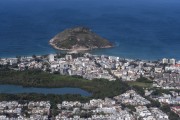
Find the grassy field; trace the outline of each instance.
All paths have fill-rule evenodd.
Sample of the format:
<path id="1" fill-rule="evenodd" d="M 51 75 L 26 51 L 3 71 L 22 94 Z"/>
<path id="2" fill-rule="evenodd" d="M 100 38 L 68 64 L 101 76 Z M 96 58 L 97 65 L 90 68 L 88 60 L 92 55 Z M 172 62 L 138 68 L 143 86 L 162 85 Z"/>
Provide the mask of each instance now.
<path id="1" fill-rule="evenodd" d="M 151 88 L 152 87 L 152 83 L 146 83 L 142 82 L 132 81 L 133 82 L 128 82 L 127 81 L 128 85 L 133 86 L 137 86 L 145 88 Z"/>

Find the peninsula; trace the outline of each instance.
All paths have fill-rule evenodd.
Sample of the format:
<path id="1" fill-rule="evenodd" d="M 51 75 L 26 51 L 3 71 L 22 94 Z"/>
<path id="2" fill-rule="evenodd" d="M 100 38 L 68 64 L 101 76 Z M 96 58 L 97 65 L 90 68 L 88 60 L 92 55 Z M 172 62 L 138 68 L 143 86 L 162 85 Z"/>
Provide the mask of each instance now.
<path id="1" fill-rule="evenodd" d="M 113 44 L 106 39 L 101 37 L 95 33 L 90 30 L 89 28 L 83 27 L 77 27 L 73 28 L 67 29 L 61 32 L 54 37 L 49 41 L 50 45 L 54 47 L 56 49 L 60 50 L 77 51 L 91 50 L 97 48 L 109 48 L 113 46 Z"/>

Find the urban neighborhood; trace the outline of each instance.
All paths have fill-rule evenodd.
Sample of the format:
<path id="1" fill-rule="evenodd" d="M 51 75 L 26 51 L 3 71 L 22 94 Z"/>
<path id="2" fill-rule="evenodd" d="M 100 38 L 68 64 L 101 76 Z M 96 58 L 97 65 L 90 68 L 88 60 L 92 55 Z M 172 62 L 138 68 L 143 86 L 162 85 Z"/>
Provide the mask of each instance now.
<path id="1" fill-rule="evenodd" d="M 113 56 L 99 55 L 93 55 L 89 53 L 83 54 L 53 54 L 41 56 L 23 57 L 18 56 L 15 58 L 0 58 L 0 65 L 7 66 L 11 69 L 17 71 L 22 71 L 32 69 L 39 69 L 45 72 L 53 74 L 65 75 L 74 76 L 80 76 L 87 80 L 98 79 L 106 79 L 110 81 L 114 81 L 119 79 L 130 84 L 137 82 L 145 82 L 143 81 L 138 81 L 139 78 L 145 78 L 151 86 L 147 87 L 143 87 L 146 96 L 153 100 L 163 104 L 171 105 L 171 111 L 180 116 L 180 61 L 173 59 L 166 59 L 158 60 L 154 61 L 126 59 Z M 79 120 L 83 119 L 92 120 L 158 120 L 170 120 L 167 114 L 157 107 L 147 106 L 152 103 L 144 97 L 133 90 L 129 90 L 124 93 L 119 95 L 112 98 L 98 99 L 91 99 L 89 102 L 83 103 L 79 101 L 64 101 L 56 105 L 57 107 L 57 114 L 53 119 L 62 120 Z M 2 101 L 0 104 L 0 120 L 16 120 L 14 119 L 21 120 L 27 119 L 34 120 L 45 120 L 50 118 L 51 105 L 49 101 L 31 101 L 20 103 L 17 101 Z M 162 90 L 167 92 L 158 93 L 158 90 Z"/>

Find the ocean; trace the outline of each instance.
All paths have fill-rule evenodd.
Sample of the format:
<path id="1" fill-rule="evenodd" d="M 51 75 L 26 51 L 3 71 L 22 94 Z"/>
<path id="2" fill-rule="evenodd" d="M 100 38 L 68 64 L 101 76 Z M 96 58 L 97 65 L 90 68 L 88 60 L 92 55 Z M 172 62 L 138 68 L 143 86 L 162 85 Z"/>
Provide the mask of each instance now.
<path id="1" fill-rule="evenodd" d="M 142 59 L 146 59 L 150 60 L 166 58 L 175 58 L 180 60 L 180 0 L 0 0 L 0 57 L 8 57 L 36 55 L 54 53 L 58 52 L 48 44 L 49 40 L 58 33 L 64 30 L 64 29 L 79 26 L 84 26 L 88 27 L 101 36 L 108 39 L 116 45 L 115 47 L 108 49 L 98 49 L 91 51 L 91 53 L 117 56 L 125 58 Z"/>

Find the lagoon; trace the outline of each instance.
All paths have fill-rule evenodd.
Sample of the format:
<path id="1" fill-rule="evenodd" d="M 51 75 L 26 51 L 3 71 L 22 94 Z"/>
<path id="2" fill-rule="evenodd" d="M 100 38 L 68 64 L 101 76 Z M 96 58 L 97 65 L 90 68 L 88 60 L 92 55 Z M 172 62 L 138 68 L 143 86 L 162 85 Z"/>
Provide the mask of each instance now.
<path id="1" fill-rule="evenodd" d="M 0 93 L 16 94 L 25 93 L 30 93 L 45 94 L 56 94 L 60 95 L 69 94 L 80 94 L 82 96 L 90 96 L 91 94 L 86 91 L 79 88 L 41 88 L 29 87 L 25 87 L 17 85 L 0 85 Z"/>

